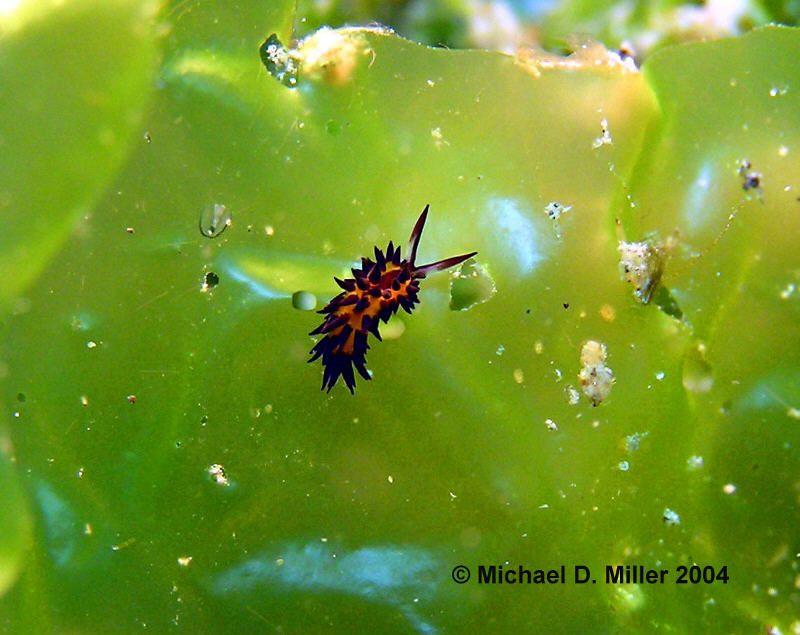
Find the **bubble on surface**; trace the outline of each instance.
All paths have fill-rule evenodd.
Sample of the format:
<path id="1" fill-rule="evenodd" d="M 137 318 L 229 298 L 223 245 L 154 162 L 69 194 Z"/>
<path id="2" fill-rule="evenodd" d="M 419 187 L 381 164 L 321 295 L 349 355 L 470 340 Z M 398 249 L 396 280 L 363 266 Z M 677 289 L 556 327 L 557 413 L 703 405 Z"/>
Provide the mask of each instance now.
<path id="1" fill-rule="evenodd" d="M 383 340 L 396 340 L 406 331 L 406 325 L 399 317 L 395 317 L 387 323 L 381 326 L 380 331 Z"/>
<path id="2" fill-rule="evenodd" d="M 232 215 L 225 204 L 215 203 L 203 208 L 199 221 L 199 230 L 204 237 L 211 238 L 215 238 L 221 235 L 232 223 Z"/>
<path id="3" fill-rule="evenodd" d="M 706 345 L 702 342 L 694 342 L 689 348 L 684 356 L 682 372 L 682 384 L 687 391 L 697 394 L 709 393 L 713 387 L 713 377 L 711 367 L 706 360 Z"/>
<path id="4" fill-rule="evenodd" d="M 487 268 L 473 260 L 468 260 L 450 276 L 450 298 L 449 309 L 454 310 L 465 311 L 490 300 L 497 291 L 495 283 Z"/>
<path id="5" fill-rule="evenodd" d="M 292 296 L 292 306 L 296 309 L 304 311 L 311 311 L 315 309 L 317 305 L 317 298 L 313 293 L 306 291 L 297 291 Z"/>

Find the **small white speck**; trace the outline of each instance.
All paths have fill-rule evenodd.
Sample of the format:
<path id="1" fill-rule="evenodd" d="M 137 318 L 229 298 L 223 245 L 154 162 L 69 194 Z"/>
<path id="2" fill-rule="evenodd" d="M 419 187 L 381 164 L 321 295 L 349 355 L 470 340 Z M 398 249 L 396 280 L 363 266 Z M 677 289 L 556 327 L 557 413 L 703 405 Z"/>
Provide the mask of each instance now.
<path id="1" fill-rule="evenodd" d="M 680 517 L 677 513 L 669 508 L 665 508 L 662 516 L 665 524 L 670 525 L 677 525 L 681 523 Z"/>
<path id="2" fill-rule="evenodd" d="M 544 211 L 547 216 L 552 220 L 556 221 L 564 214 L 568 212 L 572 209 L 572 206 L 562 204 L 556 201 L 552 201 L 545 206 Z"/>
<path id="3" fill-rule="evenodd" d="M 630 465 L 628 461 L 623 460 L 619 462 L 617 468 L 621 471 L 625 472 L 629 471 L 630 467 Z"/>
<path id="4" fill-rule="evenodd" d="M 457 498 L 457 495 L 451 491 L 450 490 L 449 495 L 453 500 Z"/>
<path id="5" fill-rule="evenodd" d="M 183 556 L 177 558 L 177 561 L 180 566 L 185 567 L 189 566 L 193 558 L 192 556 Z"/>
<path id="6" fill-rule="evenodd" d="M 593 140 L 592 147 L 596 149 L 604 145 L 609 145 L 613 143 L 613 141 L 610 133 L 607 119 L 603 118 L 600 123 L 601 129 L 601 135 Z"/>
<path id="7" fill-rule="evenodd" d="M 704 460 L 702 456 L 697 455 L 693 455 L 687 459 L 687 468 L 690 470 L 696 470 L 701 469 L 704 465 Z"/>
<path id="8" fill-rule="evenodd" d="M 388 475 L 387 477 L 387 481 L 391 484 L 395 483 L 394 482 L 394 479 L 392 475 Z"/>
<path id="9" fill-rule="evenodd" d="M 580 394 L 574 386 L 570 385 L 566 387 L 566 391 L 569 405 L 578 405 L 580 398 Z"/>
<path id="10" fill-rule="evenodd" d="M 546 428 L 550 431 L 557 431 L 558 429 L 557 425 L 553 420 L 549 418 L 545 420 L 545 424 Z"/>
<path id="11" fill-rule="evenodd" d="M 650 432 L 636 432 L 636 433 L 629 435 L 625 437 L 625 449 L 629 454 L 634 452 L 638 450 L 640 446 L 642 440 L 648 436 Z"/>
<path id="12" fill-rule="evenodd" d="M 735 485 L 731 483 L 728 483 L 723 486 L 723 492 L 727 495 L 731 495 L 735 493 L 737 489 Z"/>
<path id="13" fill-rule="evenodd" d="M 95 341 L 94 341 L 91 340 L 86 343 L 87 348 L 92 349 L 96 348 L 97 345 Z"/>
<path id="14" fill-rule="evenodd" d="M 435 146 L 440 149 L 443 145 L 448 145 L 448 142 L 445 140 L 440 127 L 436 127 L 431 130 L 431 137 L 433 138 Z"/>
<path id="15" fill-rule="evenodd" d="M 778 155 L 781 157 L 785 157 L 789 154 L 789 150 L 787 146 L 780 146 L 778 150 Z"/>
<path id="16" fill-rule="evenodd" d="M 665 375 L 666 374 L 662 371 L 660 371 L 656 373 L 655 376 L 658 381 L 662 381 L 664 379 Z"/>
<path id="17" fill-rule="evenodd" d="M 223 486 L 229 486 L 230 483 L 226 475 L 224 467 L 220 464 L 213 464 L 207 468 L 207 472 L 212 478 L 216 484 Z"/>

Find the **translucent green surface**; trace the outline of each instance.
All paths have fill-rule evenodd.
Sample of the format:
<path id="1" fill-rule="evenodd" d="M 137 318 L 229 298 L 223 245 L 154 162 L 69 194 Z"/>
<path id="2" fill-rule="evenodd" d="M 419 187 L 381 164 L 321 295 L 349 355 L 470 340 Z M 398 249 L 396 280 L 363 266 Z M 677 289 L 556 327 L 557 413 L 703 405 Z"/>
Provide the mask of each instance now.
<path id="1" fill-rule="evenodd" d="M 0 208 L 8 223 L 3 252 L 8 278 L 0 355 L 0 520 L 0 626 L 13 631 L 249 630 L 322 631 L 652 632 L 743 632 L 776 625 L 788 633 L 797 617 L 797 491 L 800 391 L 799 202 L 800 33 L 773 27 L 733 40 L 665 49 L 634 73 L 597 52 L 561 69 L 488 52 L 434 50 L 376 31 L 323 32 L 299 48 L 298 87 L 289 88 L 265 72 L 257 48 L 274 31 L 285 42 L 291 33 L 292 2 L 174 2 L 148 22 L 133 1 L 111 12 L 88 0 L 52 10 L 1 34 L 2 72 L 28 88 L 0 95 L 2 142 L 15 150 L 0 154 Z M 352 396 L 341 386 L 321 394 L 319 366 L 305 363 L 319 315 L 293 307 L 295 292 L 311 293 L 319 304 L 337 291 L 332 279 L 376 244 L 404 240 L 424 204 L 432 207 L 419 258 L 425 261 L 477 249 L 476 261 L 497 292 L 475 291 L 482 303 L 452 311 L 448 273 L 423 281 L 421 307 L 367 358 L 374 377 Z M 680 564 L 729 565 L 729 585 L 494 587 L 452 583 L 451 568 L 505 562 L 538 567 L 634 563 L 673 569 Z M 639 302 L 620 276 L 618 242 L 646 239 L 662 244 L 667 258 L 662 282 L 686 320 Z M 605 344 L 616 384 L 597 408 L 580 391 L 581 348 L 589 339 Z M 24 118 L 24 104 L 50 92 L 65 100 L 59 117 Z M 745 158 L 761 176 L 761 188 L 744 192 L 738 168 Z M 104 96 L 102 112 L 67 101 L 95 93 Z M 72 43 L 70 58 L 40 45 L 61 38 Z M 568 208 L 555 225 L 544 209 L 554 201 Z M 89 24 L 103 43 L 74 36 L 79 24 Z M 113 128 L 110 142 L 80 132 Z"/>

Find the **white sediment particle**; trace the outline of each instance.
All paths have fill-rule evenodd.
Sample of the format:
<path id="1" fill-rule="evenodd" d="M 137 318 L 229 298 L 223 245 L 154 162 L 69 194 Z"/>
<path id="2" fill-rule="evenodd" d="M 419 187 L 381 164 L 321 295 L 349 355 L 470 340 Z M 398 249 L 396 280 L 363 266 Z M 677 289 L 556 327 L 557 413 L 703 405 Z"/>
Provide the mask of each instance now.
<path id="1" fill-rule="evenodd" d="M 560 220 L 561 216 L 572 210 L 572 206 L 563 204 L 557 201 L 553 201 L 545 205 L 544 212 L 553 222 L 553 227 L 556 238 L 561 239 L 561 231 Z"/>
<path id="2" fill-rule="evenodd" d="M 648 436 L 650 432 L 637 432 L 630 435 L 627 435 L 625 439 L 625 449 L 629 454 L 634 452 L 638 450 L 640 446 L 642 440 Z"/>
<path id="3" fill-rule="evenodd" d="M 224 467 L 220 464 L 213 464 L 208 467 L 207 472 L 212 478 L 216 484 L 223 486 L 229 486 L 230 484 L 228 479 L 226 475 Z"/>
<path id="4" fill-rule="evenodd" d="M 592 147 L 596 149 L 601 147 L 605 145 L 609 145 L 613 144 L 613 140 L 611 136 L 607 119 L 603 118 L 600 123 L 601 133 L 598 137 L 593 140 Z"/>
<path id="5" fill-rule="evenodd" d="M 669 508 L 665 508 L 662 516 L 665 524 L 670 525 L 677 525 L 681 523 L 680 517 L 677 513 Z"/>
<path id="6" fill-rule="evenodd" d="M 431 136 L 434 140 L 434 144 L 437 148 L 441 148 L 444 145 L 449 145 L 449 143 L 445 140 L 442 132 L 441 127 L 436 127 L 431 130 Z"/>
<path id="7" fill-rule="evenodd" d="M 592 339 L 583 344 L 580 357 L 582 368 L 577 376 L 583 392 L 590 400 L 593 406 L 597 406 L 607 398 L 615 381 L 613 371 L 606 364 L 607 350 L 605 345 Z"/>
<path id="8" fill-rule="evenodd" d="M 547 216 L 552 220 L 556 221 L 564 214 L 568 212 L 572 209 L 572 206 L 563 204 L 556 201 L 552 201 L 545 206 L 544 211 Z"/>
<path id="9" fill-rule="evenodd" d="M 620 255 L 620 271 L 623 278 L 634 287 L 634 296 L 644 304 L 648 303 L 657 287 L 663 272 L 663 253 L 660 248 L 648 242 L 632 242 L 620 241 L 618 247 Z"/>
<path id="10" fill-rule="evenodd" d="M 580 394 L 574 386 L 570 385 L 566 387 L 565 392 L 566 392 L 569 405 L 577 405 L 580 398 Z"/>
<path id="11" fill-rule="evenodd" d="M 692 455 L 687 460 L 687 469 L 692 470 L 692 471 L 701 469 L 704 465 L 704 460 L 702 456 L 696 455 Z"/>

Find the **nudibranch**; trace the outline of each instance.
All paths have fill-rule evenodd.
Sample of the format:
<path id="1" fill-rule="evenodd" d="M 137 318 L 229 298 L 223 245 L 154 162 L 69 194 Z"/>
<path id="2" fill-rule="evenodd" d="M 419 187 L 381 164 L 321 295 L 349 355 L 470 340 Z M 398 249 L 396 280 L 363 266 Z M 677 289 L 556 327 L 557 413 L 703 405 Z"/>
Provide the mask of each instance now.
<path id="1" fill-rule="evenodd" d="M 426 205 L 412 230 L 409 240 L 409 256 L 405 260 L 401 256 L 401 248 L 390 241 L 385 252 L 376 246 L 374 250 L 375 259 L 361 258 L 361 267 L 352 269 L 353 278 L 342 279 L 333 277 L 342 292 L 333 298 L 319 313 L 326 316 L 322 324 L 309 334 L 322 336 L 310 351 L 310 363 L 320 358 L 323 365 L 322 390 L 330 391 L 341 376 L 350 392 L 354 394 L 355 382 L 354 369 L 366 380 L 372 379 L 366 367 L 366 353 L 369 348 L 367 335 L 371 334 L 380 341 L 379 327 L 381 320 L 385 323 L 401 308 L 410 314 L 419 302 L 420 283 L 429 273 L 453 267 L 473 257 L 477 251 L 423 265 L 416 265 L 417 251 L 430 207 Z"/>

